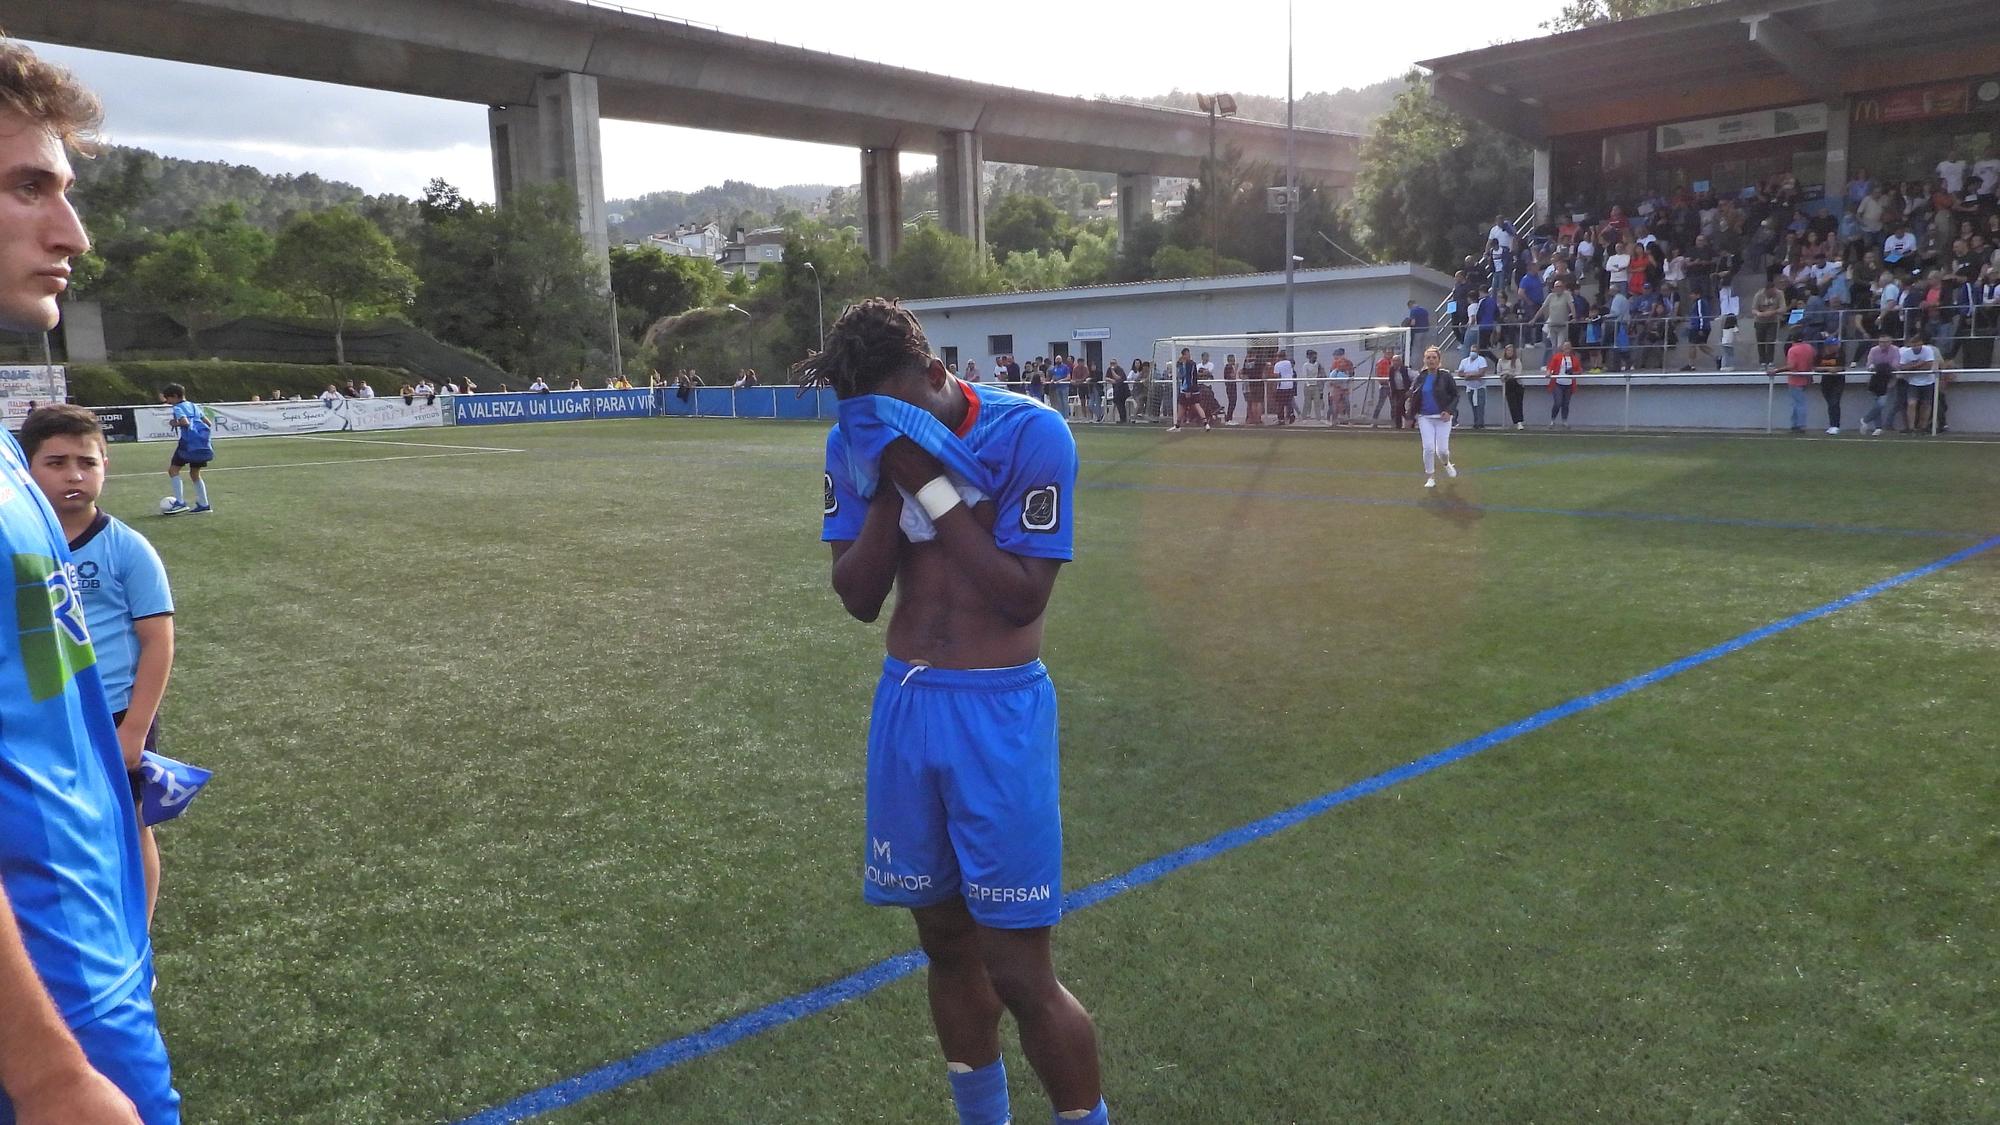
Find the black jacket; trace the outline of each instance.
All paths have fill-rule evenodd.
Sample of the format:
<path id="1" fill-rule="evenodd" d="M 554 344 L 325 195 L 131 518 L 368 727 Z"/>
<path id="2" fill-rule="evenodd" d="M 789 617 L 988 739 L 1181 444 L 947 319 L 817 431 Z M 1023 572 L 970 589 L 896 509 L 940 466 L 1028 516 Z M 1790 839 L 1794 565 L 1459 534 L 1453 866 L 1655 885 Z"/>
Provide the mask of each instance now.
<path id="1" fill-rule="evenodd" d="M 1437 380 L 1434 389 L 1434 395 L 1442 412 L 1455 414 L 1460 392 L 1457 381 L 1451 372 L 1441 369 L 1435 373 Z M 1409 393 L 1409 412 L 1414 415 L 1420 413 L 1422 405 L 1422 385 L 1425 374 L 1421 369 L 1410 373 L 1411 385 Z"/>

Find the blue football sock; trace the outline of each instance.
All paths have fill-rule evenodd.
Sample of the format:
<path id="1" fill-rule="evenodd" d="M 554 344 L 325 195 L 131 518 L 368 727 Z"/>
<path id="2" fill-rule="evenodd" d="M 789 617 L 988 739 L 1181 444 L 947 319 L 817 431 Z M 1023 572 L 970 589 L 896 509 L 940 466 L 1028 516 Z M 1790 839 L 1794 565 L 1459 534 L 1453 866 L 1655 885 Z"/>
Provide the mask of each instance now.
<path id="1" fill-rule="evenodd" d="M 205 480 L 196 480 L 196 488 L 198 504 L 202 506 L 208 506 L 210 502 L 207 485 Z"/>
<path id="2" fill-rule="evenodd" d="M 951 1070 L 948 1075 L 960 1125 L 1007 1125 L 1011 1117 L 1004 1059 L 998 1057 L 994 1062 L 973 1070 Z M 955 1067 L 964 1064 L 950 1064 Z"/>
<path id="3" fill-rule="evenodd" d="M 1082 1116 L 1070 1116 L 1062 1111 L 1056 1112 L 1054 1118 L 1055 1125 L 1109 1125 L 1108 1109 L 1101 1097 L 1096 1106 Z"/>
<path id="4" fill-rule="evenodd" d="M 179 475 L 170 477 L 174 499 L 177 501 L 184 501 L 184 486 L 183 479 Z"/>

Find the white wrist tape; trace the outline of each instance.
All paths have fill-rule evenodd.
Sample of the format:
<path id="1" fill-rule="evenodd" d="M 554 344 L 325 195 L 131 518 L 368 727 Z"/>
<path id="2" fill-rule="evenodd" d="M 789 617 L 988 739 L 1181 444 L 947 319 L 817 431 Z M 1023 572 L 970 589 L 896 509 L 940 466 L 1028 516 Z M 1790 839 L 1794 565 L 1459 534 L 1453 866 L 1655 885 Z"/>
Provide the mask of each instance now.
<path id="1" fill-rule="evenodd" d="M 932 521 L 936 521 L 963 502 L 957 488 L 946 476 L 941 475 L 926 483 L 914 497 Z"/>

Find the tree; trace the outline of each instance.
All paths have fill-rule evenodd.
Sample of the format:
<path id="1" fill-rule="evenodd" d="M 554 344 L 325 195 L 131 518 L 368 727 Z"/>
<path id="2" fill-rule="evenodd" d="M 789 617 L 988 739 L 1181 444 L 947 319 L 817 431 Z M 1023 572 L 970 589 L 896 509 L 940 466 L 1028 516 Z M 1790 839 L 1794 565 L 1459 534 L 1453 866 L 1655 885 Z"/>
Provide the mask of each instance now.
<path id="1" fill-rule="evenodd" d="M 1070 264 L 1066 256 L 1057 251 L 1039 252 L 1017 252 L 1007 255 L 999 267 L 1000 284 L 1006 289 L 1022 291 L 1062 288 L 1071 284 Z"/>
<path id="2" fill-rule="evenodd" d="M 615 247 L 610 250 L 611 287 L 619 302 L 621 328 L 636 340 L 642 338 L 650 325 L 661 318 L 711 304 L 725 283 L 721 270 L 709 259 L 672 255 L 653 247 L 628 248 Z"/>
<path id="3" fill-rule="evenodd" d="M 888 267 L 887 287 L 894 296 L 907 299 L 953 295 L 979 294 L 993 291 L 996 285 L 990 261 L 968 240 L 949 233 L 927 222 L 908 235 Z"/>
<path id="4" fill-rule="evenodd" d="M 169 235 L 132 265 L 132 286 L 141 302 L 179 316 L 187 334 L 190 357 L 198 355 L 198 331 L 230 316 L 284 309 L 280 296 L 258 284 L 258 278 L 274 247 L 270 236 L 247 223 L 240 208 L 229 203 L 200 214 L 188 227 Z"/>
<path id="5" fill-rule="evenodd" d="M 1255 268 L 1249 263 L 1233 258 L 1217 258 L 1212 268 L 1210 254 L 1206 248 L 1192 249 L 1173 244 L 1166 244 L 1157 251 L 1150 264 L 1150 275 L 1157 278 L 1183 278 L 1238 275 L 1255 272 Z"/>
<path id="6" fill-rule="evenodd" d="M 575 223 L 574 196 L 560 184 L 522 188 L 503 210 L 467 201 L 448 184 L 434 180 L 419 205 L 421 221 L 412 255 L 421 284 L 412 310 L 419 325 L 446 341 L 481 351 L 517 375 L 577 372 L 595 356 L 609 357 L 609 310 L 605 277 L 590 256 Z"/>
<path id="7" fill-rule="evenodd" d="M 1228 150 L 1187 191 L 1182 212 L 1173 219 L 1166 232 L 1166 243 L 1185 250 L 1211 252 L 1258 270 L 1275 271 L 1285 267 L 1285 214 L 1270 211 L 1267 187 L 1283 185 L 1283 172 L 1268 164 L 1242 162 L 1239 151 Z M 1299 207 L 1295 219 L 1294 252 L 1307 267 L 1352 263 L 1334 251 L 1319 234 L 1344 242 L 1349 237 L 1348 222 L 1327 190 L 1310 181 L 1299 184 Z M 1167 259 L 1182 268 L 1197 263 L 1197 257 L 1174 255 Z M 1212 271 L 1203 265 L 1193 276 L 1206 276 Z M 1189 276 L 1185 272 L 1152 276 Z M 1219 261 L 1212 273 L 1224 273 Z"/>
<path id="8" fill-rule="evenodd" d="M 1114 238 L 1088 229 L 1084 229 L 1077 232 L 1068 256 L 1070 284 L 1075 285 L 1099 284 L 1112 280 L 1119 258 L 1119 251 Z"/>
<path id="9" fill-rule="evenodd" d="M 986 219 L 987 241 L 996 257 L 1003 259 L 1011 253 L 1043 253 L 1060 247 L 1068 224 L 1067 216 L 1046 198 L 1025 194 L 1010 194 L 1001 199 L 989 209 Z"/>
<path id="10" fill-rule="evenodd" d="M 1404 92 L 1364 145 L 1352 209 L 1364 245 L 1380 256 L 1424 263 L 1451 273 L 1463 255 L 1484 245 L 1484 235 L 1495 214 L 1519 212 L 1530 191 L 1529 152 L 1524 144 L 1495 130 L 1473 126 L 1432 97 L 1413 72 Z"/>
<path id="11" fill-rule="evenodd" d="M 393 245 L 375 224 L 345 206 L 296 217 L 281 232 L 264 274 L 273 284 L 307 306 L 323 310 L 334 323 L 336 364 L 345 365 L 344 328 L 354 312 L 400 311 L 414 295 L 415 275 L 397 259 Z"/>
<path id="12" fill-rule="evenodd" d="M 133 285 L 147 302 L 178 317 L 186 334 L 189 358 L 198 357 L 198 332 L 227 307 L 231 285 L 217 270 L 199 239 L 192 232 L 182 231 L 168 236 L 159 248 L 139 259 L 134 268 Z"/>

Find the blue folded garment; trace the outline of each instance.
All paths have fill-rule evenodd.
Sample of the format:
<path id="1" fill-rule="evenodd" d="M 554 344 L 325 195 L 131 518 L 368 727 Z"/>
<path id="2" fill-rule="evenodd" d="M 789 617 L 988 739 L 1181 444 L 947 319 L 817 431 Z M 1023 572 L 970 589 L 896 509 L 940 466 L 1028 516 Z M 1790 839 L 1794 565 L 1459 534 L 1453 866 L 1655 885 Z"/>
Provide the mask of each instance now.
<path id="1" fill-rule="evenodd" d="M 178 761 L 150 751 L 142 752 L 140 767 L 144 774 L 141 809 L 143 823 L 149 826 L 175 818 L 183 812 L 212 775 L 210 771 Z"/>
<path id="2" fill-rule="evenodd" d="M 991 496 L 998 488 L 993 471 L 983 464 L 964 442 L 931 413 L 911 403 L 888 396 L 866 395 L 842 400 L 839 405 L 840 427 L 848 448 L 847 464 L 852 488 L 864 499 L 872 498 L 877 487 L 881 454 L 897 437 L 907 437 L 939 460 L 946 472 L 958 482 L 968 484 Z"/>

